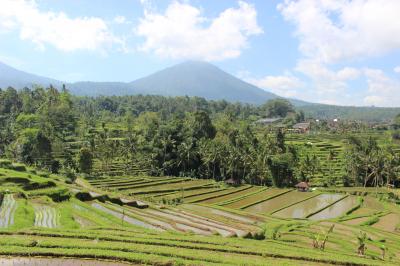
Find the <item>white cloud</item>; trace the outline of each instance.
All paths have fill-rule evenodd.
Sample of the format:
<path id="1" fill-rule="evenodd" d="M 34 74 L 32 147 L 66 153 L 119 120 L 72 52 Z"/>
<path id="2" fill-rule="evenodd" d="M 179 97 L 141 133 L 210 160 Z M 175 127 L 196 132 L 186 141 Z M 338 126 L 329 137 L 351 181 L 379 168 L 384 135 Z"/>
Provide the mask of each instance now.
<path id="1" fill-rule="evenodd" d="M 386 75 L 382 70 L 378 69 L 370 69 L 368 68 L 363 71 L 367 79 L 368 89 L 367 94 L 364 99 L 364 103 L 368 105 L 385 106 L 399 106 L 400 102 L 400 80 L 391 78 Z"/>
<path id="2" fill-rule="evenodd" d="M 123 24 L 127 23 L 127 20 L 125 16 L 118 15 L 120 16 L 116 16 L 113 21 L 117 24 Z"/>
<path id="3" fill-rule="evenodd" d="M 400 73 L 400 66 L 398 66 L 394 68 L 393 71 L 397 73 Z"/>
<path id="4" fill-rule="evenodd" d="M 305 85 L 296 77 L 291 75 L 282 75 L 278 76 L 266 76 L 258 79 L 249 77 L 243 78 L 248 82 L 258 87 L 272 92 L 280 96 L 287 97 L 294 97 L 299 96 L 299 89 Z"/>
<path id="5" fill-rule="evenodd" d="M 241 53 L 248 45 L 248 38 L 253 35 L 261 34 L 262 30 L 257 23 L 257 13 L 253 5 L 240 1 L 237 8 L 229 8 L 225 10 L 216 17 L 211 19 L 203 16 L 201 9 L 178 1 L 174 1 L 167 8 L 164 14 L 161 14 L 145 9 L 145 13 L 136 30 L 137 35 L 146 39 L 139 49 L 146 52 L 151 52 L 161 57 L 174 58 L 183 58 L 198 59 L 210 61 L 214 61 L 238 57 Z"/>
<path id="6" fill-rule="evenodd" d="M 286 0 L 283 4 L 278 5 L 278 9 L 283 15 L 286 20 L 292 22 L 296 28 L 296 35 L 300 41 L 300 50 L 305 56 L 322 62 L 329 63 L 350 59 L 356 59 L 360 57 L 381 55 L 396 49 L 400 49 L 400 20 L 398 19 L 400 12 L 400 1 L 396 0 L 302 0 L 295 1 L 293 0 Z"/>
<path id="7" fill-rule="evenodd" d="M 329 93 L 337 93 L 345 91 L 347 88 L 347 81 L 351 80 L 356 79 L 360 76 L 361 72 L 357 69 L 349 67 L 343 68 L 337 71 L 333 71 L 328 68 L 323 64 L 317 61 L 311 60 L 300 60 L 297 65 L 296 70 L 302 73 L 310 78 L 313 82 L 316 87 L 317 91 L 321 94 Z"/>
<path id="8" fill-rule="evenodd" d="M 19 31 L 19 35 L 22 40 L 27 40 L 36 44 L 39 49 L 45 49 L 46 45 L 51 45 L 60 50 L 65 51 L 83 50 L 98 51 L 104 52 L 106 48 L 116 44 L 123 45 L 123 41 L 112 34 L 105 21 L 100 18 L 94 17 L 83 17 L 71 18 L 66 14 L 62 12 L 53 12 L 41 11 L 35 1 L 15 0 L 0 0 L 0 32 L 15 30 Z"/>
<path id="9" fill-rule="evenodd" d="M 333 70 L 327 67 L 326 65 L 314 60 L 308 59 L 299 60 L 295 70 L 301 73 L 310 79 L 310 84 L 307 88 L 307 92 L 304 92 L 307 97 L 306 99 L 323 103 L 330 104 L 353 105 L 362 103 L 352 93 L 351 89 L 348 84 L 349 81 L 355 80 L 361 77 L 362 71 L 358 69 L 350 67 L 345 67 L 338 70 Z"/>

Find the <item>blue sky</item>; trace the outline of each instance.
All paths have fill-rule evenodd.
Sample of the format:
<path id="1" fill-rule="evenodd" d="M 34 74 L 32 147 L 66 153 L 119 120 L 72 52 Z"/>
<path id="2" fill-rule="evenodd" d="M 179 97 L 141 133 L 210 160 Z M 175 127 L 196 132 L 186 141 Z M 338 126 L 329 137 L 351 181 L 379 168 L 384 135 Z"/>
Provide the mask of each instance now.
<path id="1" fill-rule="evenodd" d="M 99 1 L 85 0 L 0 0 L 0 61 L 25 71 L 65 81 L 131 81 L 177 63 L 191 59 L 208 61 L 230 73 L 262 88 L 280 95 L 316 102 L 345 105 L 400 106 L 400 15 L 400 0 L 254 0 L 244 1 L 222 0 L 215 1 L 187 0 L 103 0 Z"/>

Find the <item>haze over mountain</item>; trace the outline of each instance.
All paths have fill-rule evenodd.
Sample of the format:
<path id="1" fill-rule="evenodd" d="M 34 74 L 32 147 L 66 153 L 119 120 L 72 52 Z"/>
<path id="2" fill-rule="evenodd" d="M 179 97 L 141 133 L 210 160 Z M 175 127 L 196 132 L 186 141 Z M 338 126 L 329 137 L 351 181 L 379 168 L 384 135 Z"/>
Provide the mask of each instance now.
<path id="1" fill-rule="evenodd" d="M 143 78 L 128 83 L 120 82 L 82 82 L 68 83 L 20 71 L 4 64 L 0 63 L 0 87 L 4 88 L 10 86 L 19 89 L 35 85 L 48 86 L 51 84 L 56 87 L 60 87 L 64 83 L 71 92 L 76 95 L 86 96 L 111 95 L 123 95 L 148 94 L 170 96 L 196 96 L 203 97 L 207 99 L 218 100 L 224 99 L 228 101 L 258 104 L 263 103 L 267 100 L 280 97 L 241 80 L 223 71 L 217 67 L 209 63 L 194 61 L 188 61 L 162 70 Z M 304 102 L 292 100 L 296 104 L 304 104 Z"/>
<path id="2" fill-rule="evenodd" d="M 57 87 L 62 85 L 62 82 L 49 78 L 36 75 L 22 71 L 16 69 L 10 66 L 0 62 L 0 88 L 6 88 L 10 86 L 17 89 L 20 89 L 24 87 L 31 87 L 34 85 L 38 85 L 47 86 L 50 84 Z"/>

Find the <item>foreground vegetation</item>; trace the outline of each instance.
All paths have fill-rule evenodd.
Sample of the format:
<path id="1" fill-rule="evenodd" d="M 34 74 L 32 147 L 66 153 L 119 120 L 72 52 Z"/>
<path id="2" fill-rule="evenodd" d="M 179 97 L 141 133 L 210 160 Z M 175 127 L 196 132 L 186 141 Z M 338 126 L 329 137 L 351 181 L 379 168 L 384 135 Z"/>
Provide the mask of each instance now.
<path id="1" fill-rule="evenodd" d="M 1 194 L 2 201 L 0 210 L 12 223 L 1 223 L 0 254 L 18 256 L 43 256 L 103 259 L 140 264 L 178 265 L 263 265 L 270 263 L 277 265 L 318 265 L 322 264 L 353 265 L 395 265 L 399 263 L 400 219 L 400 209 L 395 203 L 397 198 L 389 195 L 400 193 L 396 190 L 353 188 L 337 188 L 333 195 L 342 195 L 340 201 L 319 207 L 316 213 L 322 213 L 328 208 L 333 208 L 349 197 L 357 197 L 356 201 L 335 218 L 313 220 L 284 218 L 275 215 L 279 210 L 301 205 L 331 191 L 323 188 L 313 192 L 297 192 L 290 189 L 276 189 L 248 185 L 237 187 L 230 187 L 220 182 L 206 181 L 200 185 L 196 179 L 176 178 L 179 182 L 174 182 L 172 178 L 137 176 L 106 177 L 102 179 L 78 180 L 71 185 L 67 177 L 45 173 L 18 165 L 18 171 L 12 170 L 17 165 L 11 164 L 6 168 L 0 168 Z M 131 201 L 138 198 L 149 203 L 149 207 L 144 209 L 130 206 Z M 270 211 L 250 207 L 260 204 L 268 204 Z M 357 253 L 362 244 L 366 247 L 361 256 Z M 367 237 L 359 240 L 361 232 Z M 291 193 L 297 193 L 293 202 Z M 274 200 L 278 200 L 280 204 L 273 204 Z M 126 199 L 122 203 L 116 199 Z"/>
<path id="2" fill-rule="evenodd" d="M 140 264 L 177 265 L 316 265 L 326 264 L 347 265 L 398 265 L 400 261 L 400 190 L 400 147 L 396 129 L 400 127 L 400 117 L 395 118 L 392 125 L 345 121 L 335 122 L 308 117 L 283 100 L 276 100 L 259 107 L 185 97 L 169 98 L 153 96 L 81 98 L 72 97 L 67 90 L 43 89 L 18 91 L 8 89 L 0 92 L 0 255 L 64 257 L 102 259 Z M 302 134 L 292 129 L 293 123 L 311 121 L 311 130 Z M 266 126 L 255 122 L 264 117 L 281 117 L 280 122 Z M 299 192 L 293 186 L 301 181 L 307 181 L 313 188 L 307 192 Z"/>

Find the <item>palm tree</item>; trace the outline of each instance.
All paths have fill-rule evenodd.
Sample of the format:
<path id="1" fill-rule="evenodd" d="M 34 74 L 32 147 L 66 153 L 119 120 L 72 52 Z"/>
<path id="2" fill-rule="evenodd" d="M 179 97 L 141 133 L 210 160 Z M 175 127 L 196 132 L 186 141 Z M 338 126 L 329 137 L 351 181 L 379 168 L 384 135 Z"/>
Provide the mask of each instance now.
<path id="1" fill-rule="evenodd" d="M 387 148 L 386 152 L 385 150 L 386 155 L 384 158 L 385 164 L 384 162 L 384 167 L 383 171 L 384 175 L 386 178 L 386 184 L 387 186 L 396 180 L 397 178 L 400 174 L 400 154 L 396 154 L 391 148 Z"/>
<path id="2" fill-rule="evenodd" d="M 191 162 L 191 160 L 195 155 L 194 144 L 192 138 L 190 138 L 186 141 L 181 143 L 178 148 L 179 158 L 178 166 L 179 165 L 183 165 L 183 170 L 185 173 L 189 170 Z"/>

